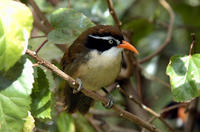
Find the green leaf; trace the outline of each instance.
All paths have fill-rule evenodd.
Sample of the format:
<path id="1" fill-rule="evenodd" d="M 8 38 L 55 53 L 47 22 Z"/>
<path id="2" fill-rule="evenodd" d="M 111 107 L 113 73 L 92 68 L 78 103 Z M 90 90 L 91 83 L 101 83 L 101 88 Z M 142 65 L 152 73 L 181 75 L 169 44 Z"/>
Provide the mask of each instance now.
<path id="1" fill-rule="evenodd" d="M 35 78 L 35 81 L 33 85 L 34 86 L 33 91 L 31 96 L 32 98 L 32 102 L 31 107 L 32 111 L 32 115 L 35 117 L 45 119 L 43 118 L 47 118 L 51 119 L 51 93 L 49 89 L 49 83 L 44 72 L 41 68 L 38 67 L 36 68 L 37 78 Z"/>
<path id="2" fill-rule="evenodd" d="M 191 56 L 173 56 L 170 60 L 169 64 L 167 67 L 166 74 L 169 75 L 170 79 L 170 83 L 172 88 L 172 92 L 174 97 L 176 101 L 187 101 L 191 100 L 196 97 L 200 96 L 200 54 L 195 54 Z"/>
<path id="3" fill-rule="evenodd" d="M 53 12 L 50 17 L 50 22 L 54 28 L 56 30 L 51 31 L 48 35 L 48 40 L 53 43 L 57 43 L 62 44 L 66 43 L 68 44 L 72 44 L 73 41 L 85 30 L 90 27 L 94 26 L 95 24 L 92 23 L 86 16 L 81 13 L 77 11 L 72 9 L 60 8 Z"/>
<path id="4" fill-rule="evenodd" d="M 30 95 L 32 90 L 33 76 L 33 71 L 32 64 L 29 59 L 22 58 L 10 69 L 6 72 L 4 72 L 0 71 L 0 122 L 0 131 L 3 132 L 14 132 L 18 131 L 19 132 L 23 129 L 24 123 L 25 122 L 24 118 L 26 118 L 30 109 L 30 105 L 31 101 Z"/>
<path id="5" fill-rule="evenodd" d="M 0 1 L 0 50 L 0 70 L 7 70 L 15 64 L 25 52 L 26 49 L 28 44 L 28 38 L 29 38 L 32 27 L 33 20 L 31 10 L 23 4 L 15 1 Z"/>
<path id="6" fill-rule="evenodd" d="M 64 112 L 60 113 L 58 118 L 56 122 L 59 132 L 75 132 L 75 128 L 74 121 L 73 117 L 69 114 L 65 113 L 67 112 Z"/>
<path id="7" fill-rule="evenodd" d="M 28 112 L 28 115 L 25 120 L 26 120 L 24 124 L 23 132 L 32 132 L 35 126 L 34 122 L 35 124 L 35 121 L 30 112 Z"/>

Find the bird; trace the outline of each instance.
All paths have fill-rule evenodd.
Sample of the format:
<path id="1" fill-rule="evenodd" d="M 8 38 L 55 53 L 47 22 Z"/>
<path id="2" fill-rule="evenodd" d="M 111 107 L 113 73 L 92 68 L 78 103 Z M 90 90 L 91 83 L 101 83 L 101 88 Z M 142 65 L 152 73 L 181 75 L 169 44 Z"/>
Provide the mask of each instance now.
<path id="1" fill-rule="evenodd" d="M 72 77 L 77 79 L 81 86 L 85 88 L 93 91 L 97 91 L 110 85 L 114 82 L 120 72 L 122 59 L 122 53 L 123 49 L 127 49 L 137 54 L 138 54 L 138 50 L 132 45 L 126 41 L 124 39 L 122 34 L 118 28 L 110 25 L 96 25 L 98 26 L 91 27 L 81 33 L 78 37 L 72 44 L 65 52 L 61 60 L 61 64 L 64 72 Z M 73 88 L 71 88 L 66 82 L 66 86 L 64 90 L 65 102 L 66 107 L 67 105 L 67 113 L 73 113 L 77 111 L 83 114 L 87 113 L 90 107 L 94 103 L 93 99 L 85 95 L 81 92 L 75 92 Z"/>

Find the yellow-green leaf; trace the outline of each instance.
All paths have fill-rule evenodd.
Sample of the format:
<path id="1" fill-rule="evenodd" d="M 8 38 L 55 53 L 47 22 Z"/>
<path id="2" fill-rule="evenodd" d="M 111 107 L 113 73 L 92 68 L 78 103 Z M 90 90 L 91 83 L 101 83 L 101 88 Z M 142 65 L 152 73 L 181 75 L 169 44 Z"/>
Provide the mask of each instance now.
<path id="1" fill-rule="evenodd" d="M 19 2 L 13 1 L 0 1 L 0 70 L 7 70 L 15 64 L 25 52 L 26 49 L 28 44 L 28 41 L 32 27 L 33 19 L 30 9 L 23 4 Z"/>

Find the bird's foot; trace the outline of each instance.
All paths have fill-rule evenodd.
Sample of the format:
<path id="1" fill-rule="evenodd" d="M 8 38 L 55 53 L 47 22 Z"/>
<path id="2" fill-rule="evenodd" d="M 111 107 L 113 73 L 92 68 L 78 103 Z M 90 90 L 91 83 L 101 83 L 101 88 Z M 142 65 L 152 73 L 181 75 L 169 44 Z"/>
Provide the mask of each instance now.
<path id="1" fill-rule="evenodd" d="M 103 86 L 102 90 L 105 92 L 108 99 L 108 100 L 107 104 L 103 105 L 106 106 L 104 107 L 108 109 L 112 108 L 112 107 L 114 103 L 114 101 L 112 96 Z"/>
<path id="2" fill-rule="evenodd" d="M 112 107 L 114 103 L 114 102 L 113 98 L 111 94 L 107 94 L 108 101 L 106 105 L 105 106 L 104 104 L 105 108 L 109 109 L 112 108 Z"/>
<path id="3" fill-rule="evenodd" d="M 73 94 L 75 94 L 81 91 L 83 87 L 82 86 L 82 81 L 78 78 L 77 77 L 76 81 L 79 85 L 79 87 L 75 89 L 73 89 Z"/>

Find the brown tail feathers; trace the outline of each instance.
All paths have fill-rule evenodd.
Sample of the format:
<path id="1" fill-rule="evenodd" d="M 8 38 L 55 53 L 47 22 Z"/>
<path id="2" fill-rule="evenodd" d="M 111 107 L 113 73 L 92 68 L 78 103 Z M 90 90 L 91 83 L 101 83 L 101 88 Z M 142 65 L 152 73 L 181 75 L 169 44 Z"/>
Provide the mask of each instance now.
<path id="1" fill-rule="evenodd" d="M 65 102 L 67 106 L 67 112 L 69 113 L 73 113 L 78 110 L 80 113 L 84 114 L 88 112 L 91 105 L 93 104 L 94 100 L 91 98 L 87 96 L 86 96 L 81 92 L 74 94 L 73 93 L 73 88 L 72 88 L 67 85 L 66 84 L 65 91 Z"/>

